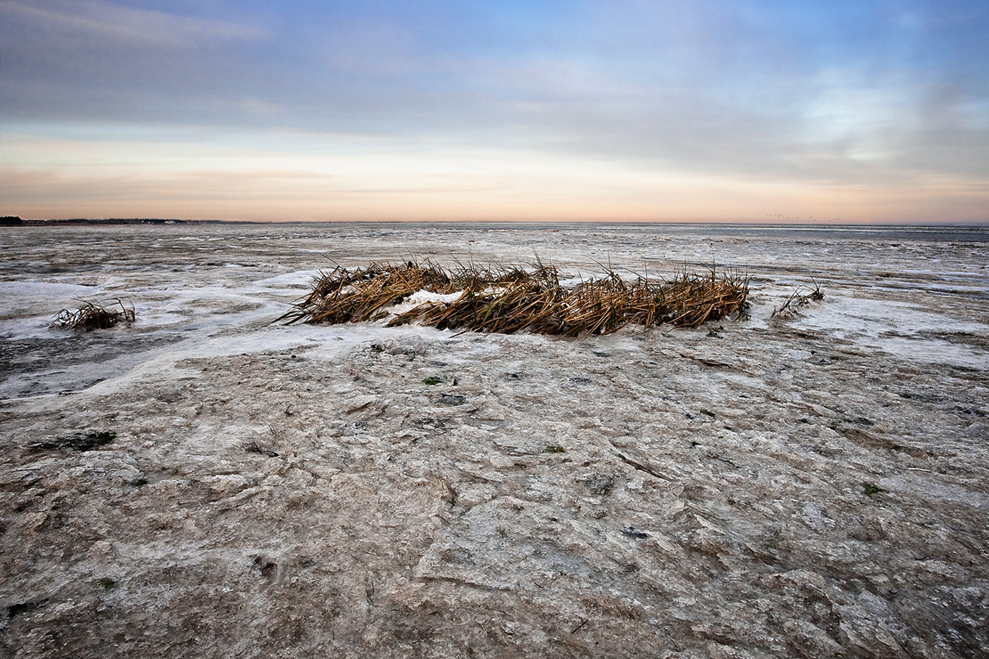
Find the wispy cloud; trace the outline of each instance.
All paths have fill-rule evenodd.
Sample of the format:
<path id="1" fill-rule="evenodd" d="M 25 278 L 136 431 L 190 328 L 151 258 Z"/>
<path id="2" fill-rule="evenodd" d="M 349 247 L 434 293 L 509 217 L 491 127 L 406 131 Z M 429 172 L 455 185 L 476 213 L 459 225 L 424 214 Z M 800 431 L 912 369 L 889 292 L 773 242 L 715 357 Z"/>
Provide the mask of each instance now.
<path id="1" fill-rule="evenodd" d="M 59 1 L 47 3 L 43 6 L 13 1 L 0 2 L 0 10 L 17 14 L 43 28 L 55 32 L 73 32 L 97 39 L 150 45 L 187 46 L 209 39 L 230 40 L 259 40 L 266 37 L 266 31 L 261 28 L 228 21 L 177 15 L 155 10 L 129 7 L 91 0 L 72 0 L 71 2 Z"/>

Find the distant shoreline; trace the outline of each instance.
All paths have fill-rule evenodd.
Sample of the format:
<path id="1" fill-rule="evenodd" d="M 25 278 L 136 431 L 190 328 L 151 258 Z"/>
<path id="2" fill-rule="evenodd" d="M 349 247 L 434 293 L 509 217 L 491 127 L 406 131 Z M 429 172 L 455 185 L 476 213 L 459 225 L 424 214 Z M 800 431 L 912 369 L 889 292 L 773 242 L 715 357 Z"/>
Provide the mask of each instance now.
<path id="1" fill-rule="evenodd" d="M 157 218 L 118 218 L 96 219 L 81 218 L 63 219 L 25 219 L 15 216 L 0 217 L 0 226 L 42 226 L 65 225 L 138 225 L 142 224 L 153 225 L 170 225 L 174 224 L 187 225 L 220 224 L 264 224 L 263 222 L 243 221 L 208 220 L 161 219 Z"/>
<path id="2" fill-rule="evenodd" d="M 575 220 L 541 221 L 481 220 L 459 221 L 451 220 L 421 221 L 371 220 L 292 220 L 276 221 L 154 218 L 111 218 L 23 219 L 17 216 L 0 216 L 0 227 L 22 226 L 125 225 L 333 225 L 402 225 L 473 226 L 523 226 L 531 228 L 546 226 L 583 225 L 640 227 L 645 226 L 673 226 L 755 228 L 768 229 L 776 228 L 795 229 L 852 229 L 875 230 L 900 229 L 989 228 L 989 220 L 968 222 L 940 223 L 857 223 L 853 222 L 839 223 L 796 222 L 792 223 L 714 221 L 685 221 L 681 222 L 661 221 L 607 221 Z"/>

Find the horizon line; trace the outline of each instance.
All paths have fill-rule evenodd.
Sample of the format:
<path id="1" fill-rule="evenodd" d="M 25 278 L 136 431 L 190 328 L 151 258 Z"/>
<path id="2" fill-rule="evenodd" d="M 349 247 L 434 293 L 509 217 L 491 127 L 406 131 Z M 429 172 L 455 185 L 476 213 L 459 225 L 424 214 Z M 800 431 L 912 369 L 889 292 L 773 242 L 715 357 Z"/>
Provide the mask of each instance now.
<path id="1" fill-rule="evenodd" d="M 527 225 L 601 224 L 608 225 L 718 225 L 784 227 L 989 227 L 989 218 L 977 220 L 926 221 L 845 220 L 829 220 L 821 221 L 815 219 L 786 221 L 772 220 L 664 220 L 564 219 L 481 219 L 459 220 L 447 219 L 425 220 L 365 219 L 356 220 L 336 219 L 317 220 L 303 219 L 269 220 L 202 218 L 136 217 L 125 218 L 115 217 L 94 218 L 88 217 L 60 218 L 22 218 L 16 215 L 0 215 L 1 220 L 18 220 L 26 225 L 65 224 L 138 224 L 142 223 L 225 224 L 256 224 L 260 225 L 279 224 L 371 224 L 428 225 L 432 224 L 449 225 L 491 225 L 504 224 Z"/>

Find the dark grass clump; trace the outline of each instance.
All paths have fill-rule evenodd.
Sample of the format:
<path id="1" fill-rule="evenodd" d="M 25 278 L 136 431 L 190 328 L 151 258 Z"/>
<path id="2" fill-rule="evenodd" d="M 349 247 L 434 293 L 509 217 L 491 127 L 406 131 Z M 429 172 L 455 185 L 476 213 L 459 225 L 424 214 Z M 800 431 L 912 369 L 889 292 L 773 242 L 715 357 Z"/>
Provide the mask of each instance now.
<path id="1" fill-rule="evenodd" d="M 128 326 L 136 320 L 134 306 L 128 307 L 120 300 L 116 298 L 115 305 L 105 306 L 99 303 L 84 301 L 82 306 L 78 310 L 72 311 L 63 308 L 55 317 L 49 326 L 56 329 L 70 329 L 90 331 L 98 329 L 107 329 L 122 323 Z"/>
<path id="2" fill-rule="evenodd" d="M 535 268 L 461 266 L 449 272 L 428 261 L 422 264 L 410 262 L 396 266 L 378 262 L 352 271 L 338 267 L 315 278 L 312 292 L 278 320 L 287 322 L 334 323 L 373 321 L 390 317 L 389 307 L 422 290 L 442 294 L 461 293 L 452 302 L 427 302 L 389 319 L 388 327 L 414 322 L 433 327 L 500 333 L 528 332 L 569 336 L 611 333 L 631 323 L 647 327 L 662 324 L 696 327 L 705 322 L 743 314 L 748 291 L 748 280 L 733 273 L 677 274 L 670 282 L 642 278 L 629 282 L 610 270 L 603 279 L 591 279 L 569 288 L 560 284 L 557 268 L 539 263 Z"/>
<path id="3" fill-rule="evenodd" d="M 70 436 L 52 439 L 32 444 L 31 448 L 35 450 L 51 450 L 66 449 L 84 452 L 98 449 L 113 442 L 116 437 L 116 432 L 111 430 L 105 431 L 90 430 L 85 433 L 76 433 Z"/>

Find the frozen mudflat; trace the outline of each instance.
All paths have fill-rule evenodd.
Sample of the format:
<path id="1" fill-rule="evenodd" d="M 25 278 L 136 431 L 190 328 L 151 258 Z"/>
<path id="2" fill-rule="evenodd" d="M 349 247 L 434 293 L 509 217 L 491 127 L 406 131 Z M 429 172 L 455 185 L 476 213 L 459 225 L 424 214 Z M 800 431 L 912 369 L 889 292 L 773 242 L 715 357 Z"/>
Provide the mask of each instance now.
<path id="1" fill-rule="evenodd" d="M 848 230 L 659 226 L 238 226 L 23 227 L 0 230 L 0 629 L 0 657 L 364 657 L 980 657 L 989 653 L 989 315 L 988 229 Z M 634 330 L 577 340 L 531 335 L 486 335 L 368 324 L 287 327 L 271 323 L 304 293 L 318 269 L 429 257 L 438 262 L 529 263 L 535 255 L 572 277 L 601 275 L 602 267 L 651 276 L 730 266 L 752 277 L 750 319 L 687 329 Z M 47 329 L 53 315 L 81 299 L 127 300 L 138 314 L 134 326 L 87 333 Z M 826 297 L 782 323 L 768 318 L 790 293 L 817 282 Z"/>

